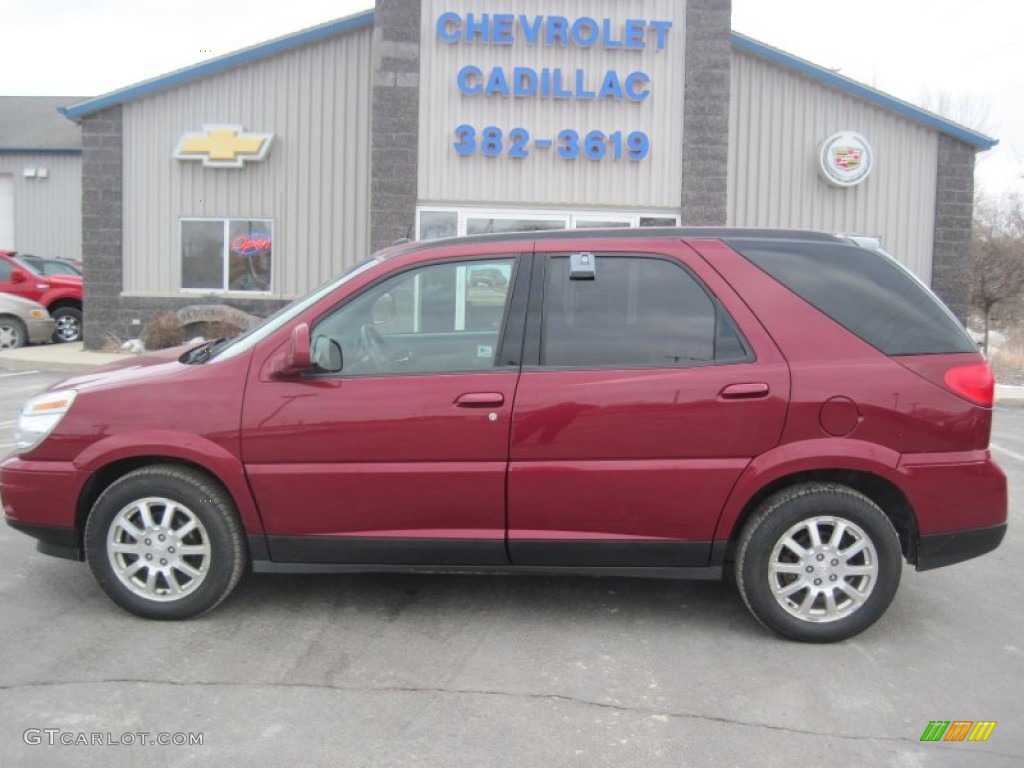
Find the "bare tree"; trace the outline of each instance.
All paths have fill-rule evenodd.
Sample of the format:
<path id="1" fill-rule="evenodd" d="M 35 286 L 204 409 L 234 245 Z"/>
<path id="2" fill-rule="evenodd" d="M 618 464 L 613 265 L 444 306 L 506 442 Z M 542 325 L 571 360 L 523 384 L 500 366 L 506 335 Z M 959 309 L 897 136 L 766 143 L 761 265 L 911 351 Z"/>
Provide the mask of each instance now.
<path id="1" fill-rule="evenodd" d="M 952 92 L 937 90 L 924 90 L 919 101 L 925 109 L 978 132 L 988 134 L 992 132 L 991 105 L 988 99 L 972 92 Z"/>
<path id="2" fill-rule="evenodd" d="M 969 129 L 990 136 L 996 131 L 991 115 L 991 104 L 988 98 L 969 91 L 952 91 L 923 89 L 917 102 L 926 110 Z M 979 172 L 985 167 L 1002 167 L 1009 164 L 1024 171 L 1024 158 L 1012 148 L 1002 144 L 994 151 L 984 151 L 976 154 L 975 169 L 974 201 L 976 205 L 991 195 L 992 191 L 985 186 L 985 174 Z M 1024 178 L 1024 173 L 1017 173 L 1020 177 Z"/>
<path id="3" fill-rule="evenodd" d="M 983 203 L 977 208 L 970 249 L 971 299 L 973 306 L 984 314 L 984 351 L 988 353 L 990 326 L 994 308 L 1024 298 L 1024 201 L 1018 195 L 1009 195 L 1000 200 Z"/>

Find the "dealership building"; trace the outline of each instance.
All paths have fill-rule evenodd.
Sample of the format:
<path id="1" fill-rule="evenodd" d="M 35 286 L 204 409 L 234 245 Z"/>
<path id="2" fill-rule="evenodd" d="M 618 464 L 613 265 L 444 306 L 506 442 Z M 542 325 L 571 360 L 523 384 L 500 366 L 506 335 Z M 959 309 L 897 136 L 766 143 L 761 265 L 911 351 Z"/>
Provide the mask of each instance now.
<path id="1" fill-rule="evenodd" d="M 45 256 L 79 258 L 82 250 L 82 233 L 81 130 L 58 114 L 58 107 L 81 100 L 81 97 L 44 97 L 0 96 L 0 249 Z"/>
<path id="2" fill-rule="evenodd" d="M 91 99 L 63 105 L 64 116 L 82 127 L 82 245 L 86 279 L 86 344 L 97 347 L 110 335 L 129 338 L 157 310 L 228 306 L 260 317 L 394 240 L 518 230 L 674 224 L 801 228 L 872 236 L 935 289 L 963 317 L 967 306 L 967 255 L 972 215 L 975 154 L 993 147 L 995 140 L 730 30 L 731 3 L 720 0 L 598 0 L 553 3 L 542 0 L 379 0 L 376 10 L 337 20 Z"/>

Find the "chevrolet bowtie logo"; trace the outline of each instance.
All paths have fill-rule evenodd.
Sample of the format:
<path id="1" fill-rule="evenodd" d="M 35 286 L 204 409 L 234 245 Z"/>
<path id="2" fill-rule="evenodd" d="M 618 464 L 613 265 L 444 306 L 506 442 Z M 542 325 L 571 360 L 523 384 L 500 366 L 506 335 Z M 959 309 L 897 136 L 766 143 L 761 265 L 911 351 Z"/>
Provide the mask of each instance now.
<path id="1" fill-rule="evenodd" d="M 273 139 L 274 133 L 244 132 L 242 125 L 208 124 L 199 132 L 184 132 L 174 153 L 174 157 L 181 160 L 202 160 L 204 167 L 225 168 L 241 168 L 246 160 L 259 161 L 265 157 Z"/>

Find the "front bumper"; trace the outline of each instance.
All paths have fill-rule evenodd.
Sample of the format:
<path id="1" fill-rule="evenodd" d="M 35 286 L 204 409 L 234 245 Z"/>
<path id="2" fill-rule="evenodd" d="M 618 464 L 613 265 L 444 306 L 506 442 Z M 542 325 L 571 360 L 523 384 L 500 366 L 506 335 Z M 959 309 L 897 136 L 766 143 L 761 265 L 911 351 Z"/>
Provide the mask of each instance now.
<path id="1" fill-rule="evenodd" d="M 82 560 L 81 539 L 77 526 L 77 509 L 83 486 L 92 474 L 77 469 L 71 462 L 37 462 L 24 460 L 17 456 L 10 456 L 0 464 L 0 492 L 4 514 L 8 525 L 37 539 L 39 551 L 56 556 Z"/>
<path id="2" fill-rule="evenodd" d="M 42 553 L 57 557 L 79 561 L 84 561 L 84 553 L 76 530 L 72 528 L 59 528 L 21 523 L 6 517 L 7 524 L 14 529 L 33 537 L 37 539 L 36 549 Z"/>

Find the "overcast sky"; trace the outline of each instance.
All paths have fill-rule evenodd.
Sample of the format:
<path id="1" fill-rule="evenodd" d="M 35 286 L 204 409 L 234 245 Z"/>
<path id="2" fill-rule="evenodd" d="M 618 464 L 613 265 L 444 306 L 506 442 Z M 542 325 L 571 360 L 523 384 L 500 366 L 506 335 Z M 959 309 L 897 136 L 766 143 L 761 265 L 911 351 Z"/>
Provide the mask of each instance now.
<path id="1" fill-rule="evenodd" d="M 832 0 L 733 0 L 733 29 L 918 105 L 942 95 L 959 109 L 959 115 L 1001 142 L 998 148 L 980 156 L 979 178 L 985 192 L 993 195 L 1011 189 L 1024 193 L 1024 2 L 1020 0 L 861 0 L 855 3 Z M 50 95 L 93 96 L 279 36 L 372 7 L 371 0 L 177 0 L 165 3 L 134 0 L 0 0 L 4 60 L 0 70 L 0 95 Z M 495 0 L 485 0 L 480 8 L 497 8 Z"/>

